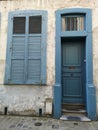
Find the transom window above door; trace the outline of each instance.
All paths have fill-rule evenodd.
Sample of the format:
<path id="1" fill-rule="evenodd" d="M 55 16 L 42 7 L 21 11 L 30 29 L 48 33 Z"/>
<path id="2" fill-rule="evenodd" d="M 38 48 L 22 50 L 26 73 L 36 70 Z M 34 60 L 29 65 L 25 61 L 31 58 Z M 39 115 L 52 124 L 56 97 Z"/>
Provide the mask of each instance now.
<path id="1" fill-rule="evenodd" d="M 70 15 L 63 15 L 62 18 L 62 31 L 83 31 L 84 29 L 84 15 L 72 15 L 68 14 Z"/>

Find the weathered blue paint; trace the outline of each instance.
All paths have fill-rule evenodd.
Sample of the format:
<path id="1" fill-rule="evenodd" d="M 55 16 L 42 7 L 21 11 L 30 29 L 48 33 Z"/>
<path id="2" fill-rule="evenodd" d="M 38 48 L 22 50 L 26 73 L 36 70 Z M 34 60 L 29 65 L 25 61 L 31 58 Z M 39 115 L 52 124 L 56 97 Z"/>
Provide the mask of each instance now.
<path id="1" fill-rule="evenodd" d="M 96 120 L 97 116 L 96 111 L 96 93 L 95 88 L 93 84 L 93 66 L 92 62 L 93 64 L 92 55 L 92 32 L 90 33 L 89 31 L 88 34 L 86 38 L 86 102 L 87 104 L 86 105 L 87 109 L 88 117 L 93 120 Z M 90 20 L 91 22 L 91 19 Z"/>
<path id="2" fill-rule="evenodd" d="M 46 84 L 46 47 L 47 43 L 46 45 L 47 35 L 47 11 L 39 10 L 22 10 L 24 11 L 20 11 L 10 12 L 9 15 L 8 31 L 7 46 L 6 59 L 5 78 L 4 83 L 7 84 L 37 84 L 41 85 L 42 84 Z M 11 79 L 11 67 L 12 69 L 11 65 L 12 45 L 12 40 L 17 36 L 19 36 L 14 34 L 13 33 L 13 18 L 16 17 L 26 17 L 26 24 L 24 25 L 28 25 L 29 20 L 29 16 L 42 16 L 42 33 L 40 34 L 29 34 L 28 36 L 28 26 L 26 26 L 25 30 L 25 34 L 21 35 L 19 35 L 20 39 L 22 38 L 20 37 L 25 37 L 25 46 L 24 53 L 25 51 L 24 60 L 24 78 L 19 80 L 19 81 L 17 80 L 13 82 Z M 41 60 L 40 64 L 37 64 L 41 70 L 41 74 L 39 80 L 35 79 L 35 81 L 30 79 L 30 80 L 28 79 L 27 70 L 29 74 L 30 70 L 29 72 L 27 64 L 28 63 L 27 58 L 28 60 L 28 49 L 27 49 L 29 45 L 27 45 L 28 41 L 29 36 L 30 37 L 34 37 L 36 39 L 41 37 L 41 42 L 40 40 L 41 47 L 40 54 Z M 37 55 L 34 57 L 36 58 L 39 56 Z M 38 70 L 37 68 L 34 69 Z M 13 39 L 11 38 L 14 37 Z M 31 60 L 33 60 L 32 58 Z"/>
<path id="3" fill-rule="evenodd" d="M 59 27 L 60 17 L 58 10 L 56 13 L 56 46 L 55 50 L 56 48 L 55 53 L 56 56 L 55 61 L 56 65 L 55 66 L 55 76 L 56 74 L 55 79 L 54 94 L 54 118 L 60 118 L 61 114 L 61 55 L 60 57 L 61 51 L 60 36 L 59 32 L 60 34 L 60 25 Z M 57 60 L 58 57 L 59 60 Z"/>
<path id="4" fill-rule="evenodd" d="M 64 37 L 62 40 L 62 57 L 61 55 L 62 59 L 62 102 L 65 103 L 80 103 L 84 104 L 84 87 L 85 89 L 84 81 L 83 76 L 84 78 L 84 72 L 83 68 L 84 62 L 84 40 L 82 39 L 76 39 L 78 38 L 72 39 L 74 38 L 68 39 L 66 40 Z M 63 40 L 65 39 L 65 41 Z"/>
<path id="5" fill-rule="evenodd" d="M 54 93 L 54 98 L 55 96 L 54 101 L 54 118 L 55 118 L 59 119 L 61 115 L 61 99 L 62 95 L 61 92 L 62 94 L 61 90 L 61 86 L 59 84 L 55 84 L 54 88 L 55 86 Z"/>
<path id="6" fill-rule="evenodd" d="M 82 37 L 80 36 L 84 37 L 88 35 L 87 34 L 86 31 L 70 31 L 72 32 L 68 31 L 64 31 L 66 32 L 61 32 L 60 35 L 62 37 L 66 37 L 64 36 L 69 37 Z"/>
<path id="7" fill-rule="evenodd" d="M 93 84 L 93 74 L 92 57 L 92 16 L 91 9 L 81 8 L 71 8 L 69 9 L 65 9 L 56 11 L 56 51 L 55 56 L 56 54 L 55 61 L 55 67 L 56 65 L 55 74 L 55 78 L 54 95 L 54 117 L 57 118 L 55 117 L 59 118 L 61 115 L 61 93 L 62 89 L 61 84 L 61 37 L 81 37 L 86 38 L 86 48 L 85 46 L 86 52 L 86 75 L 85 79 L 86 93 L 85 91 L 86 99 L 86 108 L 88 116 L 91 120 L 96 120 L 96 99 L 95 88 Z M 62 32 L 61 29 L 61 15 L 65 15 L 63 14 L 84 14 L 85 18 L 85 30 L 83 31 L 70 31 Z M 59 101 L 58 99 L 59 96 Z"/>
<path id="8" fill-rule="evenodd" d="M 86 103 L 88 116 L 91 120 L 96 120 L 97 119 L 96 108 L 96 95 L 95 86 L 94 88 L 93 84 L 87 84 L 86 87 L 87 91 L 86 89 L 87 93 L 86 97 L 87 96 L 86 98 L 88 99 L 86 100 L 87 102 L 87 105 Z"/>
<path id="9" fill-rule="evenodd" d="M 43 46 L 41 49 L 41 54 L 42 58 L 41 56 L 41 63 L 42 64 L 41 68 L 42 66 L 41 71 L 42 69 L 41 74 L 41 78 L 42 84 L 46 84 L 46 61 L 47 57 L 46 59 L 47 55 L 47 52 L 46 54 L 47 48 L 47 20 L 48 20 L 47 16 L 47 12 L 43 12 L 42 18 L 43 16 L 42 20 L 42 24 L 43 22 L 42 27 L 43 27 L 42 30 L 42 37 L 43 35 L 42 39 L 43 43 L 42 42 Z"/>

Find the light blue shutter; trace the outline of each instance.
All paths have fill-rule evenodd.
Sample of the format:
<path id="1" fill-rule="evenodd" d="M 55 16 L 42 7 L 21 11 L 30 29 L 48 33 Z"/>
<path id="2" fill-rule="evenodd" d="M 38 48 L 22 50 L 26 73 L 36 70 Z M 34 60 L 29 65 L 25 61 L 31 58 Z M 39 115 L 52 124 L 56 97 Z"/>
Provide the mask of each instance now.
<path id="1" fill-rule="evenodd" d="M 28 39 L 28 72 L 27 70 L 28 76 L 28 82 L 35 83 L 40 83 L 41 81 L 41 36 L 40 36 L 34 35 L 36 36 L 30 36 Z"/>
<path id="2" fill-rule="evenodd" d="M 46 34 L 47 16 L 46 18 L 47 12 L 45 11 L 18 11 L 16 12 L 11 12 L 9 15 L 8 35 L 7 48 L 6 64 L 5 77 L 5 84 L 37 84 L 41 85 L 42 84 L 46 84 Z M 33 27 L 35 26 L 34 30 L 33 28 L 29 28 L 29 17 L 33 17 L 34 15 L 34 17 L 39 16 L 38 20 L 39 19 L 42 17 L 41 27 L 42 26 L 41 30 L 39 29 L 40 25 L 40 23 L 37 24 L 37 26 L 36 27 L 33 23 L 32 26 Z M 21 27 L 18 23 L 13 29 L 13 25 L 16 23 L 13 24 L 13 19 L 15 16 L 16 22 L 18 17 L 23 18 L 21 17 L 25 18 L 25 31 L 23 30 L 24 26 L 24 24 L 23 23 Z M 36 23 L 36 20 L 34 21 L 31 20 L 30 23 L 34 22 Z M 40 31 L 39 32 L 39 33 L 36 32 Z M 18 22 L 19 23 L 22 21 Z M 19 30 L 20 27 L 20 31 Z"/>
<path id="3" fill-rule="evenodd" d="M 25 71 L 24 72 L 25 64 L 25 28 L 26 18 L 24 17 L 13 17 L 13 22 L 12 27 L 13 25 L 12 32 L 12 43 L 10 44 L 11 58 L 11 63 L 10 78 L 10 82 L 13 83 L 24 83 L 24 77 L 25 79 L 24 75 Z"/>
<path id="4" fill-rule="evenodd" d="M 28 55 L 27 70 L 27 79 L 28 79 L 27 81 L 28 83 L 41 84 L 41 66 L 42 66 L 41 62 L 42 58 L 41 60 L 42 57 L 41 56 L 42 40 L 42 16 L 40 15 L 35 14 L 37 15 L 33 16 L 30 16 L 29 19 L 29 25 L 28 40 Z"/>
<path id="5" fill-rule="evenodd" d="M 8 38 L 7 55 L 7 61 L 5 77 L 5 83 L 14 84 L 24 84 L 25 78 L 25 46 L 26 42 L 25 29 L 25 24 L 23 27 L 23 20 L 25 23 L 25 17 L 18 17 L 10 16 L 9 19 L 9 34 Z M 15 19 L 16 23 L 14 21 Z"/>
<path id="6" fill-rule="evenodd" d="M 12 83 L 23 83 L 24 81 L 24 55 L 25 51 L 24 53 L 25 49 L 25 36 L 20 36 L 22 35 L 18 36 L 13 36 L 12 39 L 12 45 L 11 50 L 12 48 L 11 59 L 11 74 L 10 78 Z"/>

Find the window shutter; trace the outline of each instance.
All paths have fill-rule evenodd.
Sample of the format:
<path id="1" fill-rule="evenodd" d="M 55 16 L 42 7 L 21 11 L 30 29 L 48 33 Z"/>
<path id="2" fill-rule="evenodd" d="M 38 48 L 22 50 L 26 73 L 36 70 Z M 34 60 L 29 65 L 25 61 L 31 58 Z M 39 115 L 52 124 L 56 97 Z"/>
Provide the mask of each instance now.
<path id="1" fill-rule="evenodd" d="M 28 68 L 27 75 L 28 73 L 27 79 L 28 77 L 28 82 L 41 83 L 41 38 L 42 40 L 41 36 L 42 36 L 41 32 L 42 34 L 41 29 L 42 24 L 41 20 L 42 22 L 41 16 L 30 16 L 29 19 L 29 30 L 28 45 Z"/>
<path id="2" fill-rule="evenodd" d="M 46 21 L 47 23 L 46 16 L 47 15 L 46 11 L 35 11 L 32 13 L 31 13 L 32 11 L 27 11 L 27 14 L 26 12 L 18 13 L 13 13 L 9 15 L 9 28 L 8 37 L 7 52 L 6 63 L 5 80 L 5 84 L 45 84 L 46 82 Z"/>
<path id="3" fill-rule="evenodd" d="M 25 37 L 23 36 L 13 36 L 12 45 L 12 51 L 11 55 L 12 53 L 11 58 L 11 79 L 12 83 L 23 83 L 24 81 L 24 58 L 25 54 L 24 56 L 25 52 Z"/>
<path id="4" fill-rule="evenodd" d="M 33 82 L 38 83 L 36 82 L 41 82 L 41 37 L 39 36 L 31 36 L 29 37 L 28 46 L 28 73 L 27 71 L 28 75 L 28 80 L 29 82 Z"/>
<path id="5" fill-rule="evenodd" d="M 25 70 L 25 63 L 24 65 L 25 61 L 25 34 L 24 36 L 25 30 L 25 17 L 14 17 L 13 20 L 13 29 L 12 38 L 12 42 L 10 47 L 11 51 L 11 69 L 10 73 L 11 71 L 10 82 L 13 83 L 24 83 L 25 78 L 24 76 L 25 72 L 24 68 Z"/>

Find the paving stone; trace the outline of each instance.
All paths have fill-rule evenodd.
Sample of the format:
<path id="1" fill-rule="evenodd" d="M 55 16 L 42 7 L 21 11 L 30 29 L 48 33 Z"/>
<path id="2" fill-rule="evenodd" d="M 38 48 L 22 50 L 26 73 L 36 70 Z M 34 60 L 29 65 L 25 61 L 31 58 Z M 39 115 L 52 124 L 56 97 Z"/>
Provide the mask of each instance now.
<path id="1" fill-rule="evenodd" d="M 98 130 L 98 122 L 96 121 L 97 122 L 93 122 L 91 123 L 95 126 L 96 130 Z"/>
<path id="2" fill-rule="evenodd" d="M 98 121 L 94 122 L 83 122 L 67 121 L 63 121 L 50 118 L 34 117 L 23 117 L 7 116 L 0 116 L 0 130 L 98 130 Z M 35 123 L 39 123 L 38 126 L 35 126 Z"/>
<path id="3" fill-rule="evenodd" d="M 47 127 L 48 126 L 52 126 L 52 120 L 51 122 L 50 120 L 46 122 Z"/>
<path id="4" fill-rule="evenodd" d="M 59 125 L 55 124 L 53 126 L 52 124 L 52 129 L 59 129 Z"/>

